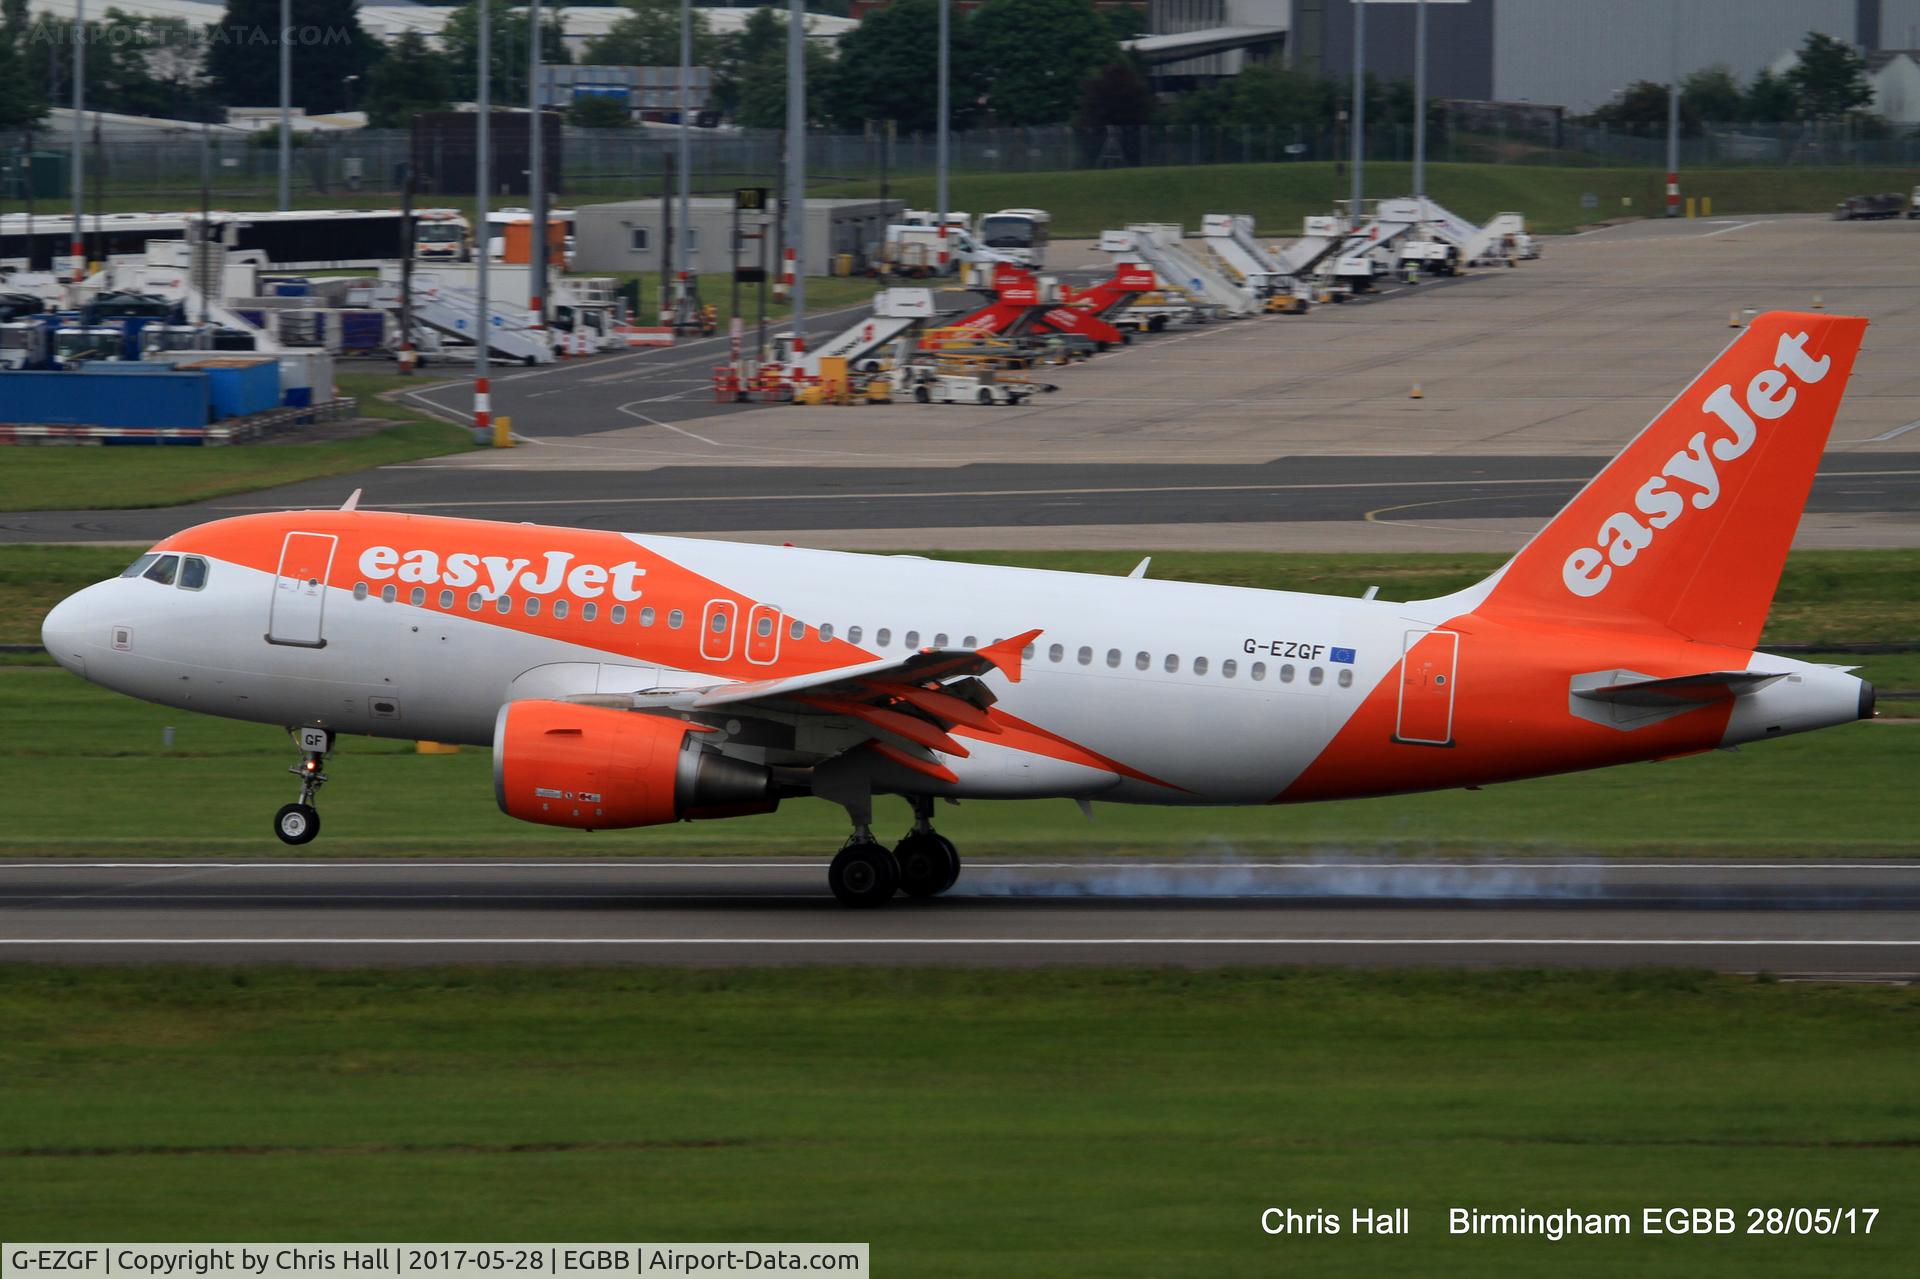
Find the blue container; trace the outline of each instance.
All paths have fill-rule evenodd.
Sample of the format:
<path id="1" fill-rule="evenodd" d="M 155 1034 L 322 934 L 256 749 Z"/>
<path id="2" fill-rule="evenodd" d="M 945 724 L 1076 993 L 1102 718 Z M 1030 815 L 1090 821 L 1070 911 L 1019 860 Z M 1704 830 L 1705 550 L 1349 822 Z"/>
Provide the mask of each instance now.
<path id="1" fill-rule="evenodd" d="M 226 367 L 207 367 L 202 370 L 208 379 L 213 415 L 216 420 L 243 416 L 268 411 L 278 406 L 280 397 L 278 361 L 264 358 L 260 361 Z"/>
<path id="2" fill-rule="evenodd" d="M 375 350 L 381 346 L 384 335 L 384 313 L 374 310 L 345 310 L 340 313 L 341 331 L 341 347 L 346 350 Z"/>
<path id="3" fill-rule="evenodd" d="M 304 280 L 285 280 L 274 283 L 272 296 L 285 297 L 303 297 L 311 295 L 311 288 L 309 282 Z"/>
<path id="4" fill-rule="evenodd" d="M 208 379 L 200 373 L 176 372 L 157 364 L 101 363 L 79 371 L 0 371 L 0 420 L 8 423 L 143 428 L 203 428 L 208 424 L 211 399 Z"/>
<path id="5" fill-rule="evenodd" d="M 297 387 L 286 388 L 284 395 L 284 402 L 287 407 L 311 407 L 313 402 L 313 391 L 311 387 Z"/>

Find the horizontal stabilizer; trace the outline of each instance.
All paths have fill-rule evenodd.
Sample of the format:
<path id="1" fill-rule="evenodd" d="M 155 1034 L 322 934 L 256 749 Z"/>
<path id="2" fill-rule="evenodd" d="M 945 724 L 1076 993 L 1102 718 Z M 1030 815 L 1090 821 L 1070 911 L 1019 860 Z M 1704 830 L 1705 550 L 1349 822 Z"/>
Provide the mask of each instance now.
<path id="1" fill-rule="evenodd" d="M 1589 701 L 1619 705 L 1664 709 L 1731 699 L 1754 691 L 1784 677 L 1783 673 L 1736 671 L 1717 671 L 1670 678 L 1618 678 L 1619 673 L 1608 673 L 1608 682 L 1589 687 L 1573 687 L 1572 695 Z"/>

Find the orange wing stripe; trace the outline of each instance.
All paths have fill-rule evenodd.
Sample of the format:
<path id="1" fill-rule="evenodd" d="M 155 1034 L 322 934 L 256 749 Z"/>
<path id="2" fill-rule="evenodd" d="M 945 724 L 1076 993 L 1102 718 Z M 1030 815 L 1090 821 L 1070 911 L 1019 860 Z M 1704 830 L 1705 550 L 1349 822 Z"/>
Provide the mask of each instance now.
<path id="1" fill-rule="evenodd" d="M 868 747 L 882 757 L 918 773 L 944 782 L 957 783 L 959 779 L 953 771 L 936 761 L 923 759 L 884 742 L 868 741 Z"/>
<path id="2" fill-rule="evenodd" d="M 803 696 L 792 699 L 803 704 L 854 718 L 928 748 L 965 758 L 969 755 L 968 750 L 934 725 L 904 713 L 846 699 L 827 697 Z"/>

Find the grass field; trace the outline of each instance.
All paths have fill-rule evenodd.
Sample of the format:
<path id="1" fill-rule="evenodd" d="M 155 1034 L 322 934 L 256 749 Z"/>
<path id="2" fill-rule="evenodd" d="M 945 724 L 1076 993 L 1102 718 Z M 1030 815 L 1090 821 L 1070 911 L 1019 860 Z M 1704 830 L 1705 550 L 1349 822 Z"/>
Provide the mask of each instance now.
<path id="1" fill-rule="evenodd" d="M 361 415 L 392 420 L 395 426 L 372 435 L 320 443 L 279 443 L 210 448 L 188 447 L 15 447 L 5 450 L 5 465 L 0 467 L 0 511 L 81 508 L 129 508 L 166 506 L 441 454 L 468 446 L 468 433 L 418 411 L 377 398 L 380 392 L 420 382 L 389 373 L 340 371 L 335 378 L 342 394 L 357 397 Z"/>
<path id="2" fill-rule="evenodd" d="M 1035 206 L 1050 210 L 1054 237 L 1089 237 L 1130 222 L 1163 221 L 1195 227 L 1206 212 L 1251 213 L 1263 237 L 1297 236 L 1303 216 L 1330 212 L 1334 200 L 1348 198 L 1350 179 L 1328 162 L 1029 173 L 957 174 L 951 178 L 951 205 L 977 214 L 997 208 Z M 1428 165 L 1428 189 L 1433 198 L 1459 216 L 1478 223 L 1503 210 L 1522 212 L 1535 233 L 1559 233 L 1606 218 L 1648 216 L 1664 209 L 1664 174 L 1650 169 L 1442 163 Z M 1871 191 L 1912 189 L 1920 168 L 1811 167 L 1695 170 L 1682 175 L 1685 195 L 1710 197 L 1714 215 L 1826 211 L 1845 196 Z M 1400 196 L 1410 191 L 1410 164 L 1370 161 L 1366 171 L 1369 196 Z M 911 206 L 929 207 L 935 191 L 931 177 L 897 180 L 893 190 Z M 863 185 L 825 194 L 865 194 Z M 1582 195 L 1595 195 L 1596 208 L 1583 208 Z"/>
<path id="3" fill-rule="evenodd" d="M 1795 985 L 1685 973 L 1500 974 L 1183 971 L 353 971 L 8 968 L 0 973 L 0 1068 L 9 1099 L 0 1156 L 8 1228 L 15 1239 L 869 1240 L 876 1275 L 1909 1275 L 1920 1238 L 1920 1116 L 1910 1085 L 1920 1041 L 1920 991 Z M 1834 1238 L 1448 1238 L 1445 1209 L 1620 1211 L 1690 1205 L 1878 1207 L 1872 1235 Z M 1267 1238 L 1257 1224 L 1263 1208 L 1410 1208 L 1411 1238 Z"/>
<path id="4" fill-rule="evenodd" d="M 1910 853 L 1920 821 L 1920 721 L 1857 725 L 1706 756 L 1492 788 L 1278 809 L 1170 810 L 1099 805 L 1091 826 L 1066 801 L 962 805 L 942 825 L 968 853 L 1401 853 L 1497 848 L 1648 854 L 1884 855 Z M 0 854 L 280 854 L 266 822 L 290 794 L 284 769 L 293 757 L 281 731 L 149 706 L 87 684 L 38 660 L 0 670 L 0 813 Z M 346 739 L 323 797 L 327 836 L 310 848 L 314 855 L 544 852 L 570 855 L 729 853 L 825 854 L 845 833 L 838 808 L 802 800 L 771 816 L 585 836 L 513 823 L 491 805 L 488 752 L 422 757 L 407 743 Z M 1920 552 L 1819 552 L 1792 557 L 1769 634 L 1778 641 L 1920 636 Z M 1451 589 L 1484 575 L 1499 557 L 1470 555 L 1372 556 L 1185 553 L 1155 556 L 1154 575 L 1354 595 L 1376 583 L 1386 598 L 1412 598 Z M 110 548 L 21 546 L 0 550 L 0 642 L 33 642 L 41 615 L 66 592 L 118 571 L 129 552 Z M 1062 552 L 968 556 L 980 560 L 1120 573 L 1137 561 L 1137 553 Z M 1892 688 L 1920 688 L 1920 654 L 1833 658 Z M 79 772 L 115 803 L 74 805 L 68 780 Z M 904 805 L 887 804 L 881 824 L 905 823 Z M 1652 839 L 1641 813 L 1663 814 Z"/>

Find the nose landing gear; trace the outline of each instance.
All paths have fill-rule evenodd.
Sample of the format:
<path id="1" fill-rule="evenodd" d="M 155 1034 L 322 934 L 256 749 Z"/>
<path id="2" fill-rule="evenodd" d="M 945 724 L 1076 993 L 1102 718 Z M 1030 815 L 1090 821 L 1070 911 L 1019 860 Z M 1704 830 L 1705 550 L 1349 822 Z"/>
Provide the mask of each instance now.
<path id="1" fill-rule="evenodd" d="M 288 845 L 303 845 L 313 840 L 320 831 L 320 818 L 314 803 L 319 787 L 328 780 L 321 767 L 332 746 L 332 732 L 322 728 L 303 727 L 293 730 L 303 753 L 302 761 L 287 770 L 301 779 L 299 800 L 279 808 L 274 820 L 275 835 Z"/>

